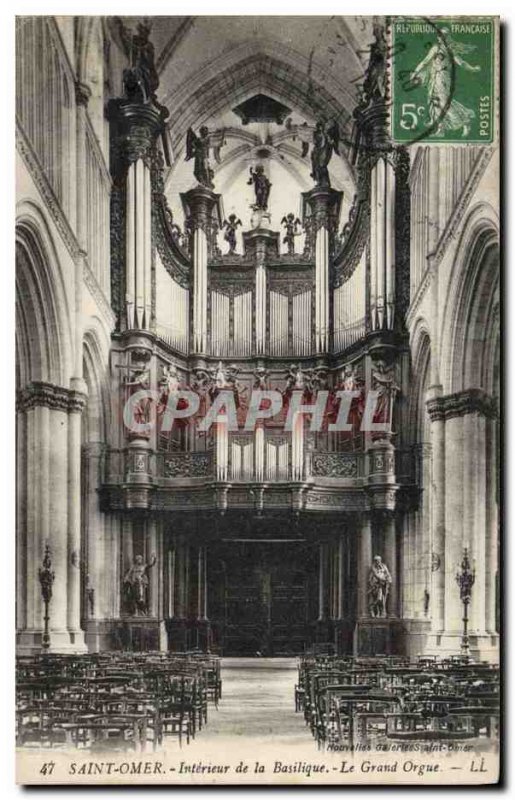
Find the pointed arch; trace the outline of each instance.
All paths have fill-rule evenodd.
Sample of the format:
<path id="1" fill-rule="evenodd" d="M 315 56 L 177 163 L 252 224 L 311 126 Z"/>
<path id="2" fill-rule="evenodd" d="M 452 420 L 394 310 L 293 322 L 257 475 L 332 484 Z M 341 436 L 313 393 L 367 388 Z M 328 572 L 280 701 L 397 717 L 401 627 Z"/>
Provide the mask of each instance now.
<path id="1" fill-rule="evenodd" d="M 67 387 L 70 381 L 73 345 L 73 330 L 59 260 L 43 216 L 37 207 L 29 202 L 20 207 L 16 228 L 16 292 L 15 296 L 16 322 L 16 350 L 18 359 L 17 378 L 20 389 L 32 381 L 44 381 Z"/>

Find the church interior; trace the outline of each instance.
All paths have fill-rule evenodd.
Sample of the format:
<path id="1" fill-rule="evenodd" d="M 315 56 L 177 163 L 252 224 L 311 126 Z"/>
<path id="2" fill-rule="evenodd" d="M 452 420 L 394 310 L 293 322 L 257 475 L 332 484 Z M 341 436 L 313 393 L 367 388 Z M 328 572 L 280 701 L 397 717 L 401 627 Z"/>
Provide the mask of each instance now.
<path id="1" fill-rule="evenodd" d="M 140 659 L 191 656 L 204 666 L 209 698 L 219 701 L 218 658 L 290 658 L 320 652 L 339 658 L 467 659 L 494 664 L 499 660 L 500 389 L 498 149 L 494 146 L 395 145 L 389 138 L 385 19 L 361 17 L 97 17 L 35 16 L 16 19 L 16 222 L 17 652 L 30 677 L 34 656 Z M 284 422 L 294 394 L 312 405 L 318 391 L 333 399 L 338 390 L 354 392 L 345 430 L 333 430 L 334 412 L 315 430 L 309 414 L 298 414 L 290 431 Z M 282 409 L 250 429 L 244 423 L 254 390 L 280 394 Z M 197 424 L 222 390 L 235 399 L 237 430 L 223 416 L 206 432 Z M 200 414 L 164 424 L 163 409 L 184 389 L 199 396 Z M 125 412 L 130 397 L 148 390 L 155 399 L 135 406 L 142 429 L 128 427 Z M 361 424 L 369 392 L 377 395 L 376 432 Z M 305 663 L 297 698 L 301 707 L 311 673 Z M 180 738 L 190 731 L 169 725 Z"/>

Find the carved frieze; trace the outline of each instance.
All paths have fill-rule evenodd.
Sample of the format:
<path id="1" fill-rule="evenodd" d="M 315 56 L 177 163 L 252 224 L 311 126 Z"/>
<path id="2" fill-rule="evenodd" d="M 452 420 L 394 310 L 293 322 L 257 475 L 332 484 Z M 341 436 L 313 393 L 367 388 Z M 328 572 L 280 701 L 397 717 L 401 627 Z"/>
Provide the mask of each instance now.
<path id="1" fill-rule="evenodd" d="M 54 410 L 65 411 L 66 413 L 75 412 L 81 413 L 87 402 L 87 395 L 76 391 L 45 382 L 32 382 L 18 392 L 16 400 L 17 411 L 26 411 L 33 408 L 42 406 Z"/>
<path id="2" fill-rule="evenodd" d="M 356 455 L 341 453 L 328 453 L 314 453 L 312 457 L 312 475 L 315 476 L 337 478 L 358 478 L 358 458 Z"/>
<path id="3" fill-rule="evenodd" d="M 212 459 L 210 453 L 192 453 L 186 452 L 182 453 L 169 454 L 165 457 L 163 469 L 164 477 L 170 478 L 206 477 L 212 475 Z"/>
<path id="4" fill-rule="evenodd" d="M 444 421 L 448 419 L 474 413 L 478 413 L 484 416 L 493 418 L 497 416 L 497 408 L 495 400 L 489 395 L 481 389 L 468 389 L 456 393 L 429 400 L 426 405 L 431 421 Z"/>

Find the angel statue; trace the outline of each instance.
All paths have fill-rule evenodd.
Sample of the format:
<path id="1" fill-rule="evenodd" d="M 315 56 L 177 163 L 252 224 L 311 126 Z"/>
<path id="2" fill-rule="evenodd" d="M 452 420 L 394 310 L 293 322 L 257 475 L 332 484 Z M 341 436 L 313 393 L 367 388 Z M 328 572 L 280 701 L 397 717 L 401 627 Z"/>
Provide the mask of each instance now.
<path id="1" fill-rule="evenodd" d="M 153 45 L 149 40 L 151 25 L 146 18 L 137 24 L 137 34 L 133 33 L 132 29 L 126 27 L 121 20 L 117 18 L 119 32 L 122 43 L 130 64 L 130 68 L 124 71 L 123 80 L 126 93 L 132 100 L 137 95 L 139 100 L 145 103 L 155 99 L 155 94 L 159 84 L 158 74 L 154 62 L 155 54 Z"/>
<path id="2" fill-rule="evenodd" d="M 224 234 L 224 239 L 229 245 L 229 254 L 234 254 L 236 247 L 236 231 L 238 226 L 242 224 L 241 220 L 234 214 L 230 214 L 228 220 L 224 220 L 223 227 L 227 229 Z"/>
<path id="3" fill-rule="evenodd" d="M 330 188 L 330 182 L 328 168 L 333 152 L 339 155 L 339 128 L 336 120 L 325 121 L 321 119 L 317 122 L 313 136 L 313 143 L 311 155 L 311 161 L 312 169 L 311 176 L 314 180 L 317 187 Z"/>
<path id="4" fill-rule="evenodd" d="M 268 370 L 264 367 L 258 366 L 254 371 L 254 375 L 255 379 L 254 383 L 253 388 L 259 390 L 264 391 L 268 389 L 268 382 L 269 374 Z"/>
<path id="5" fill-rule="evenodd" d="M 247 182 L 247 185 L 254 184 L 254 188 L 256 201 L 253 208 L 266 211 L 268 207 L 268 201 L 272 184 L 270 182 L 264 171 L 263 165 L 259 165 L 254 168 L 250 166 L 250 177 Z"/>
<path id="6" fill-rule="evenodd" d="M 453 71 L 455 65 L 471 72 L 479 72 L 482 68 L 478 65 L 472 66 L 462 57 L 476 49 L 476 45 L 462 43 L 451 38 L 449 28 L 442 27 L 436 42 L 429 50 L 427 54 L 410 75 L 410 81 L 412 86 L 423 85 L 427 87 L 427 98 L 430 120 L 435 129 L 431 135 L 442 138 L 447 130 L 461 130 L 462 137 L 467 137 L 470 131 L 471 122 L 475 117 L 475 112 L 455 99 L 451 99 Z"/>
<path id="7" fill-rule="evenodd" d="M 216 162 L 220 164 L 220 152 L 221 148 L 225 143 L 224 130 L 210 132 L 206 126 L 200 126 L 198 137 L 191 128 L 188 129 L 186 140 L 186 155 L 185 160 L 194 159 L 194 176 L 198 183 L 210 189 L 214 188 L 213 180 L 214 172 L 210 165 L 209 158 L 209 152 L 211 148 Z"/>
<path id="8" fill-rule="evenodd" d="M 301 235 L 297 228 L 302 226 L 300 219 L 296 218 L 293 213 L 289 213 L 281 219 L 281 224 L 285 229 L 285 235 L 282 242 L 288 246 L 288 255 L 295 255 L 295 236 Z"/>

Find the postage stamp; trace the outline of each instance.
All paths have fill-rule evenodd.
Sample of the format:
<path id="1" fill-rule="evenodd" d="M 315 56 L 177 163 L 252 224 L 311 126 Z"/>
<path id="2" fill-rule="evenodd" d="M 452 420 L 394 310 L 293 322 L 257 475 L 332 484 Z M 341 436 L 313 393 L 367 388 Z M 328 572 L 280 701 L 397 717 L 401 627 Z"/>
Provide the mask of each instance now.
<path id="1" fill-rule="evenodd" d="M 392 140 L 397 143 L 411 143 L 416 142 L 489 144 L 494 140 L 495 74 L 495 20 L 479 18 L 396 18 L 392 19 L 390 30 L 390 49 L 389 54 L 391 107 L 390 114 Z"/>

